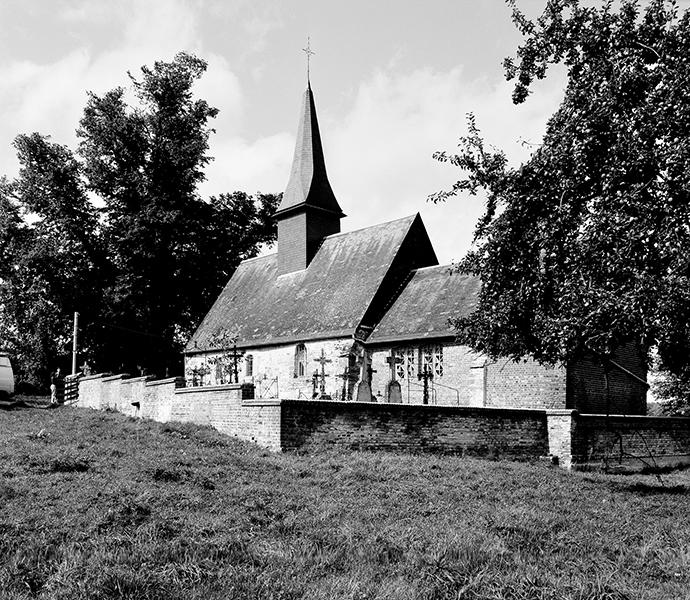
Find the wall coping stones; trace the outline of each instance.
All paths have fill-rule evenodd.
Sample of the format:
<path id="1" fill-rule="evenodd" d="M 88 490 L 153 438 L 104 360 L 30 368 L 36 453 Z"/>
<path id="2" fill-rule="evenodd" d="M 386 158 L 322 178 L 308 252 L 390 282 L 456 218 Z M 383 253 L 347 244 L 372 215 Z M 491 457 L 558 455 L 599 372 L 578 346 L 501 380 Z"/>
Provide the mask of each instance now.
<path id="1" fill-rule="evenodd" d="M 578 416 L 579 412 L 574 409 L 545 409 L 547 416 Z"/>
<path id="2" fill-rule="evenodd" d="M 145 375 L 147 376 L 143 376 L 131 378 L 126 379 L 122 381 L 123 384 L 138 383 L 146 381 L 154 380 L 154 376 L 150 375 Z"/>
<path id="3" fill-rule="evenodd" d="M 173 391 L 177 394 L 189 393 L 196 392 L 205 392 L 222 391 L 237 390 L 248 384 L 224 384 L 226 385 L 203 386 L 183 387 L 177 388 Z"/>
<path id="4" fill-rule="evenodd" d="M 101 381 L 107 382 L 111 381 L 128 379 L 130 378 L 128 374 L 120 374 L 116 375 L 104 376 Z"/>
<path id="5" fill-rule="evenodd" d="M 544 416 L 548 412 L 544 409 L 522 408 L 487 407 L 460 406 L 456 405 L 411 404 L 378 402 L 365 402 L 330 400 L 280 399 L 283 404 L 293 404 L 321 406 L 335 406 L 343 408 L 361 409 L 359 408 L 386 410 L 421 410 L 454 413 L 481 414 L 527 416 L 532 415 Z M 567 415 L 572 411 L 566 411 Z"/>
<path id="6" fill-rule="evenodd" d="M 104 372 L 102 373 L 94 374 L 86 376 L 81 377 L 79 381 L 86 381 L 90 380 L 99 379 L 112 376 L 113 374 L 108 372 Z"/>
<path id="7" fill-rule="evenodd" d="M 157 380 L 151 380 L 146 382 L 147 387 L 151 386 L 155 386 L 168 384 L 175 383 L 177 387 L 183 387 L 184 383 L 184 377 L 169 377 L 169 378 Z"/>
<path id="8" fill-rule="evenodd" d="M 283 401 L 278 399 L 253 399 L 249 400 L 242 400 L 242 406 L 258 407 L 263 406 L 280 406 Z"/>
<path id="9" fill-rule="evenodd" d="M 690 424 L 690 417 L 684 416 L 661 416 L 639 415 L 624 415 L 618 414 L 614 415 L 596 414 L 579 414 L 578 418 L 587 420 L 604 419 L 623 420 L 633 422 L 655 422 L 664 421 L 668 422 L 672 421 L 681 423 L 681 422 Z"/>

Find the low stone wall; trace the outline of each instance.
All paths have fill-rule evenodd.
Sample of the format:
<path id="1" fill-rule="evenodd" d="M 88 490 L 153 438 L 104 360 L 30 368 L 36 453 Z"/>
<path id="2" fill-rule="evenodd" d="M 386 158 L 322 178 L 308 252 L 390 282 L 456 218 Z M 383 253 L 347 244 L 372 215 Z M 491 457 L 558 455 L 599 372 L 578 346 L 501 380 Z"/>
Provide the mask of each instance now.
<path id="1" fill-rule="evenodd" d="M 163 422 L 179 421 L 211 426 L 222 432 L 276 451 L 304 448 L 342 447 L 355 449 L 392 450 L 530 459 L 552 455 L 565 468 L 581 465 L 623 464 L 638 467 L 690 463 L 690 418 L 584 415 L 574 410 L 517 409 L 300 400 L 253 400 L 253 386 L 245 384 L 185 388 L 183 379 L 176 378 L 154 381 L 146 377 L 131 378 L 121 375 L 101 374 L 82 378 L 79 383 L 79 406 L 98 409 L 110 409 Z"/>
<path id="2" fill-rule="evenodd" d="M 102 379 L 112 374 L 108 373 L 101 373 L 83 377 L 79 381 L 79 396 L 77 405 L 82 407 L 98 409 L 104 408 L 102 398 L 104 387 L 102 384 Z"/>
<path id="3" fill-rule="evenodd" d="M 281 426 L 282 430 L 281 440 L 283 449 L 307 447 L 341 446 L 349 448 L 418 451 L 479 456 L 503 456 L 522 459 L 544 456 L 548 453 L 547 422 L 545 411 L 537 410 L 413 405 L 340 402 L 324 402 L 284 400 L 282 404 Z"/>
<path id="4" fill-rule="evenodd" d="M 162 422 L 175 421 L 211 426 L 223 432 L 277 451 L 281 450 L 280 441 L 280 403 L 275 401 L 252 401 L 253 386 L 242 384 L 185 388 L 183 379 L 176 378 L 154 381 L 147 377 L 128 378 L 124 375 L 111 376 L 100 374 L 82 378 L 79 384 L 79 397 L 78 406 L 90 408 L 116 410 L 130 416 L 138 416 Z"/>

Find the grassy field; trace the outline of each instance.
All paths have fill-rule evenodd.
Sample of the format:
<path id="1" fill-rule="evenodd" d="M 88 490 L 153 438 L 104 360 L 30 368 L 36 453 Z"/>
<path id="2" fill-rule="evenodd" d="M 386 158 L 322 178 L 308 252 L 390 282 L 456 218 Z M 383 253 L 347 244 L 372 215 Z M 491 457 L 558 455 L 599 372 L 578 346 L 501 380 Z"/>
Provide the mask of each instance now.
<path id="1" fill-rule="evenodd" d="M 136 421 L 117 414 L 80 409 L 0 411 L 0 599 L 133 598 L 248 598 L 401 599 L 405 598 L 520 599 L 690 599 L 690 470 L 664 475 L 661 484 L 654 476 L 569 473 L 547 465 L 481 461 L 464 458 L 347 452 L 275 455 L 201 427 Z"/>

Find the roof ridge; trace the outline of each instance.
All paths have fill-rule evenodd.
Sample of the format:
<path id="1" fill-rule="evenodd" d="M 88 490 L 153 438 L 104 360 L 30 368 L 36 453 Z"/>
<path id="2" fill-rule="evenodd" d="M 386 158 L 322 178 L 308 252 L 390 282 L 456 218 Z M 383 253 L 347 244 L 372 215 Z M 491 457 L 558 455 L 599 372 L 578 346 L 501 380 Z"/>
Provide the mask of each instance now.
<path id="1" fill-rule="evenodd" d="M 242 260 L 239 264 L 243 264 L 255 261 L 269 258 L 277 255 L 277 252 L 271 252 L 273 253 L 261 255 L 249 258 Z"/>
<path id="2" fill-rule="evenodd" d="M 409 219 L 415 220 L 414 219 L 418 213 L 407 216 L 389 221 L 368 226 L 349 231 L 335 233 L 325 237 L 324 240 L 359 232 L 394 223 L 403 221 Z"/>
<path id="3" fill-rule="evenodd" d="M 463 273 L 454 269 L 454 263 L 439 265 L 432 265 L 424 267 L 420 267 L 414 270 L 415 272 L 420 271 L 426 270 L 446 268 L 451 270 L 452 274 L 458 274 L 462 275 L 471 276 L 469 274 Z"/>

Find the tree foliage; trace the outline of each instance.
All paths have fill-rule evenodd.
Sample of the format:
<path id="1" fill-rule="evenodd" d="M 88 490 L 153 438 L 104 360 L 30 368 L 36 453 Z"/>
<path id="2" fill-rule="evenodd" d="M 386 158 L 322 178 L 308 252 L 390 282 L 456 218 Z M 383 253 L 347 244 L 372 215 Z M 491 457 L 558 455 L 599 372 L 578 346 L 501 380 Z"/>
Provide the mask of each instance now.
<path id="1" fill-rule="evenodd" d="M 643 7 L 634 0 L 595 6 L 576 0 L 550 0 L 536 22 L 526 18 L 511 0 L 514 21 L 524 38 L 515 57 L 504 62 L 507 79 L 515 81 L 513 101 L 525 102 L 535 80 L 546 78 L 550 65 L 561 64 L 567 69 L 567 85 L 562 103 L 548 123 L 543 142 L 524 164 L 511 168 L 502 152 L 486 146 L 472 117 L 457 154 L 436 153 L 436 158 L 462 168 L 463 176 L 450 190 L 431 196 L 438 202 L 463 191 L 487 193 L 486 212 L 476 227 L 474 248 L 463 261 L 461 268 L 482 278 L 483 287 L 476 311 L 456 321 L 460 340 L 492 356 L 531 357 L 546 363 L 562 362 L 593 352 L 609 357 L 620 345 L 633 341 L 645 350 L 656 345 L 662 363 L 671 373 L 682 374 L 690 361 L 690 170 L 690 15 L 680 14 L 674 2 L 652 0 Z"/>
<path id="2" fill-rule="evenodd" d="M 2 256 L 0 334 L 17 354 L 16 366 L 22 377 L 36 384 L 46 381 L 47 371 L 67 356 L 72 313 L 78 310 L 84 327 L 82 339 L 89 360 L 99 369 L 146 369 L 151 372 L 180 371 L 180 349 L 241 260 L 255 256 L 262 244 L 270 244 L 276 236 L 271 218 L 279 197 L 238 192 L 202 200 L 197 187 L 204 179 L 204 167 L 209 163 L 208 142 L 213 130 L 209 124 L 219 111 L 193 96 L 193 85 L 206 69 L 205 61 L 183 52 L 170 62 L 156 62 L 153 67 L 143 67 L 139 78 L 130 75 L 136 101 L 130 106 L 125 88 L 117 88 L 100 96 L 90 93 L 77 133 L 80 140 L 78 155 L 38 134 L 19 136 L 15 142 L 21 167 L 17 180 L 0 184 L 0 252 Z"/>
<path id="3" fill-rule="evenodd" d="M 11 183 L 5 179 L 0 187 L 0 243 L 1 251 L 0 274 L 0 338 L 14 350 L 16 368 L 21 379 L 36 386 L 44 384 L 57 357 L 68 352 L 70 315 L 75 311 L 83 312 L 87 318 L 97 313 L 102 303 L 96 288 L 104 258 L 103 249 L 98 246 L 98 217 L 96 209 L 89 201 L 80 177 L 80 165 L 67 148 L 49 142 L 38 134 L 17 136 L 14 144 L 22 167 L 18 178 Z"/>

